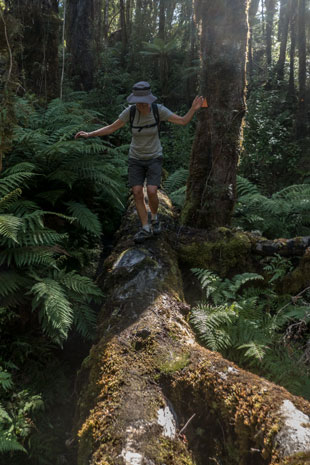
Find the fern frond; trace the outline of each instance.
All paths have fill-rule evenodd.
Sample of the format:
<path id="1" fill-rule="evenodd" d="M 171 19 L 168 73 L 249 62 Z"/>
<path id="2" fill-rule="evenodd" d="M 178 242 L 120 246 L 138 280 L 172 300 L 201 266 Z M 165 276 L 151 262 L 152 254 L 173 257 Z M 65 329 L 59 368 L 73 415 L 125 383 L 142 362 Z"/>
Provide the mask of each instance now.
<path id="1" fill-rule="evenodd" d="M 35 176 L 35 174 L 31 172 L 16 172 L 7 176 L 6 177 L 4 172 L 3 177 L 0 178 L 0 196 L 4 196 L 8 194 L 17 188 L 20 188 L 21 185 L 25 185 L 26 182 L 30 179 Z"/>
<path id="2" fill-rule="evenodd" d="M 69 202 L 65 202 L 71 215 L 75 217 L 79 225 L 85 230 L 93 234 L 98 237 L 101 235 L 102 231 L 101 225 L 99 221 L 98 216 L 94 213 L 84 204 L 79 203 L 71 201 Z"/>
<path id="3" fill-rule="evenodd" d="M 282 199 L 292 201 L 290 200 L 304 198 L 309 198 L 310 194 L 310 185 L 308 184 L 301 184 L 297 185 L 292 185 L 285 188 L 273 194 L 272 197 L 274 199 Z"/>
<path id="4" fill-rule="evenodd" d="M 13 439 L 8 439 L 2 436 L 2 438 L 0 435 L 0 453 L 5 453 L 9 452 L 20 451 L 26 453 L 28 452 L 26 450 L 17 440 Z"/>
<path id="5" fill-rule="evenodd" d="M 38 204 L 33 201 L 28 200 L 24 199 L 19 199 L 19 200 L 12 204 L 11 207 L 11 211 L 17 216 L 22 217 L 25 215 L 40 209 L 38 205 Z"/>
<path id="6" fill-rule="evenodd" d="M 75 306 L 74 317 L 74 323 L 79 333 L 86 339 L 90 340 L 94 339 L 96 331 L 96 319 L 97 321 L 96 313 L 93 308 L 84 304 L 80 304 Z"/>
<path id="7" fill-rule="evenodd" d="M 51 248 L 45 247 L 21 247 L 23 248 L 7 249 L 1 252 L 0 253 L 0 265 L 6 264 L 9 266 L 14 263 L 15 263 L 17 267 L 36 265 L 56 266 L 55 261 L 53 257 L 55 251 Z"/>
<path id="8" fill-rule="evenodd" d="M 21 189 L 17 188 L 9 193 L 5 196 L 1 198 L 0 199 L 0 210 L 4 211 L 4 209 L 6 209 L 12 205 L 21 195 L 22 192 Z"/>
<path id="9" fill-rule="evenodd" d="M 220 277 L 214 273 L 210 271 L 205 269 L 194 268 L 190 270 L 197 276 L 203 289 L 206 289 L 207 298 L 208 297 L 216 290 L 218 285 L 221 281 Z"/>
<path id="10" fill-rule="evenodd" d="M 36 165 L 32 163 L 28 162 L 20 162 L 18 163 L 13 165 L 6 169 L 2 174 L 4 176 L 6 176 L 18 173 L 30 172 L 34 172 L 36 168 Z"/>
<path id="11" fill-rule="evenodd" d="M 51 339 L 58 343 L 60 343 L 66 338 L 73 321 L 73 313 L 71 305 L 66 296 L 64 290 L 60 284 L 51 278 L 46 278 L 43 280 L 35 284 L 29 292 L 33 297 L 32 306 L 33 310 L 39 309 L 39 319 L 42 325 L 43 329 Z"/>
<path id="12" fill-rule="evenodd" d="M 7 390 L 11 389 L 13 386 L 12 376 L 7 372 L 3 371 L 0 368 L 0 387 L 1 385 L 2 389 Z"/>
<path id="13" fill-rule="evenodd" d="M 168 192 L 166 193 L 170 194 L 186 184 L 186 183 L 188 176 L 188 170 L 183 168 L 179 168 L 173 173 L 168 177 L 164 184 L 164 189 Z"/>
<path id="14" fill-rule="evenodd" d="M 231 324 L 234 313 L 225 306 L 211 307 L 212 306 L 202 304 L 193 310 L 190 319 L 193 326 L 197 332 L 200 338 L 210 350 L 223 350 L 230 346 L 231 342 L 229 333 L 225 328 L 225 326 Z"/>
<path id="15" fill-rule="evenodd" d="M 252 183 L 247 179 L 240 176 L 237 176 L 236 186 L 237 186 L 238 197 L 244 196 L 247 195 L 253 196 L 257 194 L 260 195 L 257 186 Z"/>
<path id="16" fill-rule="evenodd" d="M 240 345 L 236 348 L 239 350 L 243 350 L 246 349 L 243 354 L 245 358 L 249 361 L 250 361 L 250 365 L 253 365 L 253 363 L 258 362 L 262 362 L 264 359 L 266 355 L 266 351 L 271 349 L 266 344 L 260 343 L 257 341 L 252 340 L 248 343 Z"/>
<path id="17" fill-rule="evenodd" d="M 57 202 L 64 194 L 66 191 L 63 189 L 57 189 L 59 190 L 46 191 L 38 194 L 37 197 L 40 198 L 41 198 L 49 202 L 54 206 Z"/>
<path id="18" fill-rule="evenodd" d="M 0 235 L 12 239 L 13 241 L 18 242 L 17 237 L 18 232 L 21 227 L 23 223 L 23 220 L 19 218 L 9 214 L 3 214 L 5 215 L 0 215 Z"/>
<path id="19" fill-rule="evenodd" d="M 60 272 L 53 272 L 56 277 L 61 280 L 62 284 L 68 289 L 73 291 L 78 294 L 82 295 L 89 301 L 93 297 L 102 297 L 103 294 L 99 287 L 88 277 L 77 274 L 75 270 L 68 273 Z"/>
<path id="20" fill-rule="evenodd" d="M 256 273 L 242 273 L 244 274 L 239 274 L 234 276 L 231 281 L 231 282 L 228 287 L 229 287 L 230 292 L 235 296 L 242 286 L 243 286 L 247 283 L 253 281 L 264 280 L 263 276 L 260 275 Z"/>
<path id="21" fill-rule="evenodd" d="M 173 191 L 170 195 L 171 200 L 173 204 L 180 208 L 182 208 L 185 202 L 186 190 L 186 185 L 181 187 L 175 191 Z"/>
<path id="22" fill-rule="evenodd" d="M 1 424 L 1 419 L 2 419 L 6 420 L 10 422 L 12 421 L 11 418 L 8 413 L 3 407 L 0 403 L 0 422 Z"/>
<path id="23" fill-rule="evenodd" d="M 3 297 L 15 292 L 20 289 L 25 287 L 29 282 L 29 280 L 23 276 L 15 272 L 11 271 L 0 271 L 0 296 Z"/>

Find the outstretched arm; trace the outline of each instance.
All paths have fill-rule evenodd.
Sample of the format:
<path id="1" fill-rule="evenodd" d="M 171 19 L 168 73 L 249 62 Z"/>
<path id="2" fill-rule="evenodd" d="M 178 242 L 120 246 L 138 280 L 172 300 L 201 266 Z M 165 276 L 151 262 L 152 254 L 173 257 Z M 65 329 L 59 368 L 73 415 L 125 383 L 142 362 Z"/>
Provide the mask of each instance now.
<path id="1" fill-rule="evenodd" d="M 190 122 L 194 115 L 197 110 L 201 108 L 203 101 L 204 100 L 202 96 L 196 96 L 189 111 L 182 117 L 173 113 L 168 119 L 168 121 L 173 123 L 176 124 L 185 126 L 186 125 Z"/>
<path id="2" fill-rule="evenodd" d="M 125 122 L 119 119 L 112 123 L 112 124 L 91 132 L 80 131 L 75 135 L 75 139 L 79 138 L 80 137 L 86 138 L 99 136 L 103 136 L 111 134 L 125 125 Z"/>

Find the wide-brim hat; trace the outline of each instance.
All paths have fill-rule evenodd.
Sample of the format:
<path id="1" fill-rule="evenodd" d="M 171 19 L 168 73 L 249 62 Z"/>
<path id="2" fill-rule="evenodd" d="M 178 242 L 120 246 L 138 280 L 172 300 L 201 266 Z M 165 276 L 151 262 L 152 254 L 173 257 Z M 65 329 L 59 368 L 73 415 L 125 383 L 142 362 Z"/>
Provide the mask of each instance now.
<path id="1" fill-rule="evenodd" d="M 144 81 L 141 81 L 133 85 L 132 92 L 127 98 L 128 103 L 132 104 L 135 103 L 153 103 L 157 98 L 151 92 L 151 88 L 149 83 Z"/>

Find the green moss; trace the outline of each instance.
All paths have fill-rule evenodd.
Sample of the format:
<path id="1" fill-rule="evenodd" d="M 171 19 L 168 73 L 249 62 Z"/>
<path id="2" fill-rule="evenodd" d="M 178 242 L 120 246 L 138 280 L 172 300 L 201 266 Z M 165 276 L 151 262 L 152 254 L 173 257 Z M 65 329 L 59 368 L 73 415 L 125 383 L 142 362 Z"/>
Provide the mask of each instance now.
<path id="1" fill-rule="evenodd" d="M 196 465 L 196 463 L 193 459 L 189 454 L 185 445 L 183 445 L 181 441 L 170 440 L 169 438 L 160 438 L 159 445 L 156 440 L 156 445 L 150 444 L 146 452 L 148 456 L 154 460 L 156 465 L 174 465 L 176 464 L 181 465 Z"/>
<path id="2" fill-rule="evenodd" d="M 227 275 L 231 271 L 237 268 L 244 268 L 249 260 L 249 252 L 251 248 L 251 243 L 247 235 L 241 232 L 233 233 L 228 228 L 218 228 L 217 233 L 218 239 L 214 241 L 194 242 L 187 245 L 182 244 L 178 251 L 180 259 L 189 266 L 191 267 L 207 268 L 218 273 L 221 276 Z"/>
<path id="3" fill-rule="evenodd" d="M 310 264 L 310 258 L 307 252 L 300 261 L 299 265 L 290 273 L 284 278 L 279 287 L 278 291 L 293 295 L 298 293 L 300 291 L 305 288 L 309 286 Z"/>
<path id="4" fill-rule="evenodd" d="M 283 459 L 280 463 L 279 465 L 309 465 L 310 463 L 310 452 L 301 452 L 303 453 L 298 453 L 288 458 Z"/>
<path id="5" fill-rule="evenodd" d="M 190 362 L 190 354 L 188 353 L 184 353 L 182 354 L 172 354 L 170 360 L 167 360 L 159 365 L 159 369 L 162 373 L 167 374 L 174 373 L 186 367 Z"/>

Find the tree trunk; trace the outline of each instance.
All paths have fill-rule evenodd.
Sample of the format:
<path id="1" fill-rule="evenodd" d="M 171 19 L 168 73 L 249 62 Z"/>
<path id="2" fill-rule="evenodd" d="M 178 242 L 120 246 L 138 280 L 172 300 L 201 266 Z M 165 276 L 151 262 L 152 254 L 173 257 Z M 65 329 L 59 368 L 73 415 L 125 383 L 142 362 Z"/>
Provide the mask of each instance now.
<path id="1" fill-rule="evenodd" d="M 59 89 L 58 54 L 60 22 L 58 14 L 58 0 L 47 1 L 37 0 L 20 0 L 13 3 L 10 9 L 11 13 L 19 20 L 22 25 L 23 30 L 22 35 L 22 49 L 20 54 L 17 58 L 19 69 L 19 74 L 23 79 L 23 88 L 27 91 L 29 91 L 48 100 L 59 95 Z"/>
<path id="2" fill-rule="evenodd" d="M 273 22 L 275 11 L 276 4 L 276 0 L 266 0 L 266 56 L 267 66 L 270 67 L 272 63 L 272 44 L 273 26 Z"/>
<path id="3" fill-rule="evenodd" d="M 305 20 L 305 16 L 306 12 L 305 5 L 305 0 L 298 0 L 298 29 L 298 55 L 299 59 L 298 80 L 299 84 L 298 97 L 298 108 L 296 118 L 296 135 L 299 139 L 305 137 L 306 133 L 306 43 Z"/>
<path id="4" fill-rule="evenodd" d="M 128 41 L 126 26 L 126 16 L 124 0 L 119 0 L 120 12 L 120 20 L 121 40 L 122 47 L 121 56 L 121 60 L 123 67 L 125 63 L 125 57 L 127 49 L 127 45 Z"/>
<path id="5" fill-rule="evenodd" d="M 97 16 L 98 12 L 94 10 L 94 0 L 67 0 L 67 26 L 66 31 L 67 45 L 67 49 L 69 57 L 69 74 L 74 84 L 75 90 L 90 90 L 93 86 L 94 73 L 95 69 L 94 50 L 94 38 L 93 33 L 94 29 L 94 12 Z"/>
<path id="6" fill-rule="evenodd" d="M 286 59 L 286 53 L 288 36 L 290 17 L 292 0 L 281 0 L 280 9 L 280 17 L 281 21 L 279 21 L 279 31 L 278 31 L 280 43 L 280 51 L 278 60 L 276 68 L 277 73 L 277 77 L 279 81 L 284 81 L 284 70 Z"/>
<path id="7" fill-rule="evenodd" d="M 250 83 L 250 85 L 253 77 L 253 69 L 254 71 L 253 64 L 253 27 L 258 9 L 259 4 L 259 0 L 251 0 L 250 3 L 248 16 L 249 28 L 248 50 L 248 63 L 247 67 L 248 75 Z"/>
<path id="8" fill-rule="evenodd" d="M 104 0 L 103 20 L 104 27 L 103 28 L 103 37 L 105 41 L 105 43 L 107 43 L 109 31 L 109 0 Z"/>
<path id="9" fill-rule="evenodd" d="M 293 103 L 295 103 L 296 96 L 295 81 L 295 61 L 296 39 L 296 6 L 293 1 L 291 6 L 290 25 L 290 36 L 291 40 L 290 49 L 290 63 L 288 91 L 288 100 Z"/>
<path id="10" fill-rule="evenodd" d="M 278 464 L 297 453 L 302 454 L 310 449 L 310 434 L 308 429 L 310 406 L 305 400 L 293 396 L 284 389 L 241 369 L 224 359 L 217 353 L 208 351 L 197 344 L 186 320 L 188 306 L 183 302 L 182 281 L 174 249 L 173 219 L 168 199 L 161 196 L 162 214 L 170 231 L 138 247 L 133 244 L 132 233 L 137 223 L 137 217 L 130 207 L 119 235 L 120 239 L 110 257 L 106 260 L 104 277 L 98 278 L 105 291 L 105 304 L 101 311 L 98 339 L 84 363 L 79 375 L 80 394 L 75 424 L 79 439 L 77 465 L 207 465 L 215 463 L 226 465 L 257 465 Z M 305 459 L 303 465 L 310 462 Z"/>
<path id="11" fill-rule="evenodd" d="M 165 41 L 165 32 L 166 6 L 166 0 L 160 0 L 159 7 L 159 19 L 158 36 L 161 40 Z"/>
<path id="12" fill-rule="evenodd" d="M 248 27 L 247 26 L 247 0 L 213 2 L 204 0 L 196 0 L 196 16 L 201 36 L 202 84 L 202 93 L 207 97 L 209 108 L 200 111 L 198 125 L 192 150 L 186 202 L 183 212 L 183 221 L 187 224 L 193 224 L 203 228 L 210 228 L 229 224 L 235 200 L 236 173 L 239 148 L 240 128 L 245 109 L 244 91 L 245 87 L 245 69 Z"/>

